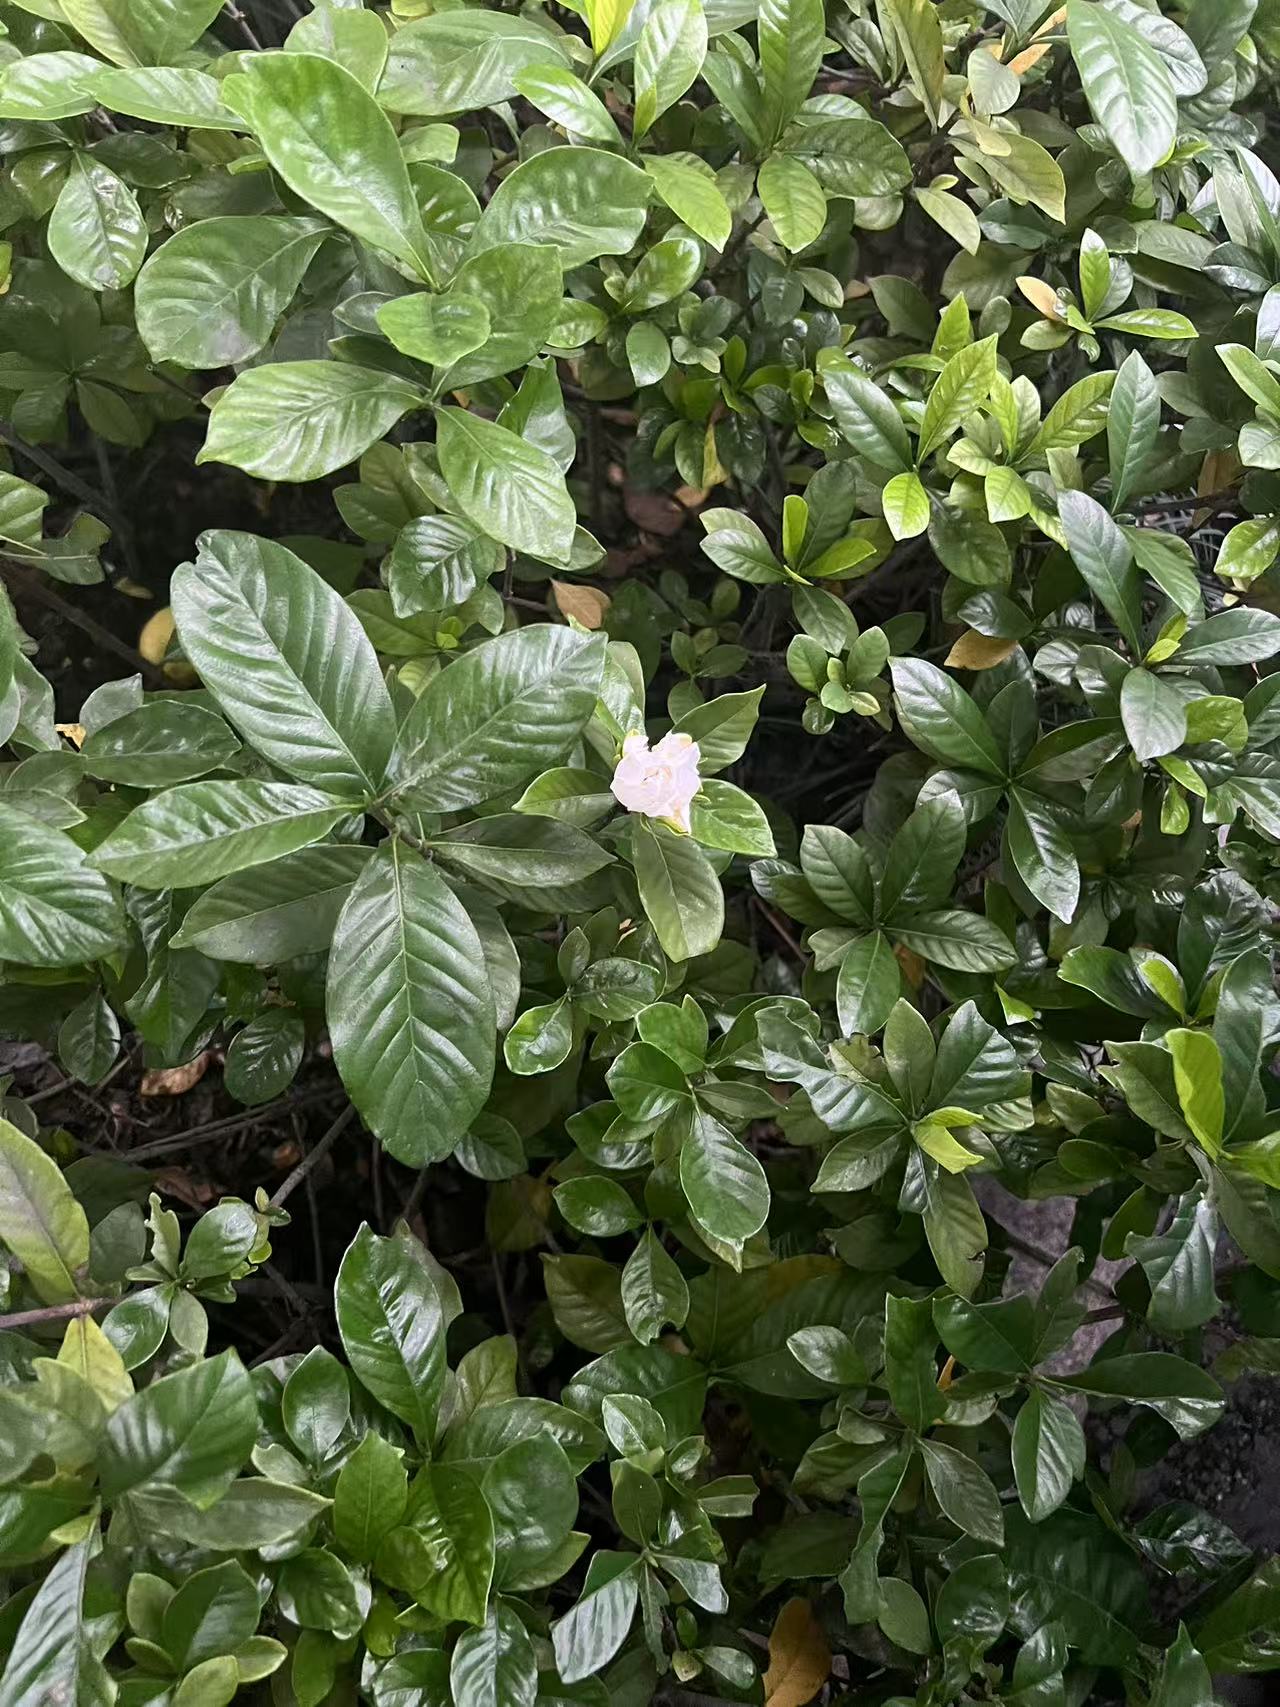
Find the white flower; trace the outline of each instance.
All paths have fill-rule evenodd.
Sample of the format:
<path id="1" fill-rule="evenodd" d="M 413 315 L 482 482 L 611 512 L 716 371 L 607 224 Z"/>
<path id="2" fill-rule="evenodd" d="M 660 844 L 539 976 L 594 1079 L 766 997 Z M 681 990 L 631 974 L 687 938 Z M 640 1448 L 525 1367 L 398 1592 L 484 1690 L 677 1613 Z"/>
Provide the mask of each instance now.
<path id="1" fill-rule="evenodd" d="M 698 770 L 701 750 L 689 735 L 673 732 L 664 736 L 651 751 L 645 733 L 635 732 L 627 734 L 610 789 L 624 809 L 649 817 L 668 820 L 686 834 L 690 832 L 690 805 L 701 786 Z"/>

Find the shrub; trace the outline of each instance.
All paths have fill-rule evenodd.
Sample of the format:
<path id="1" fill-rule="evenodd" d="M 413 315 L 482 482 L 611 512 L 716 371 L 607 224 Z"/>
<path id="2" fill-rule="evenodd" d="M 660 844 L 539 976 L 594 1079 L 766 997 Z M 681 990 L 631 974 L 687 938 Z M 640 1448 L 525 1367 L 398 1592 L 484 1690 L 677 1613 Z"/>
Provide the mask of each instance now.
<path id="1" fill-rule="evenodd" d="M 425 0 L 222 9 L 214 0 L 0 0 L 1 392 L 12 465 L 0 474 L 0 533 L 17 605 L 0 595 L 0 1026 L 55 1053 L 68 1084 L 222 1059 L 222 1106 L 274 1109 L 327 1037 L 336 1074 L 401 1192 L 402 1219 L 346 1198 L 333 1310 L 256 1346 L 236 1328 L 256 1285 L 299 1296 L 270 1259 L 298 1181 L 354 1142 L 344 1113 L 272 1198 L 259 1185 L 181 1221 L 140 1154 L 98 1155 L 11 1089 L 0 1128 L 0 1239 L 9 1252 L 0 1395 L 0 1704 L 276 1702 L 491 1707 L 833 1699 L 1211 1707 L 1211 1675 L 1280 1666 L 1280 1566 L 1145 1473 L 1221 1416 L 1225 1381 L 1278 1366 L 1280 1151 L 1272 963 L 1279 823 L 1280 187 L 1266 161 L 1280 18 L 1276 0 L 637 0 L 501 11 Z M 202 463 L 253 477 L 265 533 L 216 526 L 173 573 L 143 669 L 60 705 L 18 617 L 50 604 L 112 659 L 146 539 L 120 484 L 185 521 L 193 427 Z M 439 1190 L 484 1193 L 496 1289 L 465 1297 L 414 1211 Z M 1010 1198 L 1066 1203 L 1069 1244 L 1029 1263 Z M 238 515 L 245 486 L 209 465 L 207 492 Z"/>

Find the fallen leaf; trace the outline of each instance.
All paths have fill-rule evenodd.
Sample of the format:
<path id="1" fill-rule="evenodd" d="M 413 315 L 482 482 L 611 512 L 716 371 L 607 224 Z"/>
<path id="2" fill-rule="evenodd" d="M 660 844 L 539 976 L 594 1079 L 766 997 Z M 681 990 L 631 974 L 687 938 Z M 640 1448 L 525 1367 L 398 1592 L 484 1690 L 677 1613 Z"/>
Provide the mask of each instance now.
<path id="1" fill-rule="evenodd" d="M 803 1707 L 815 1697 L 831 1673 L 831 1655 L 824 1632 L 814 1616 L 810 1602 L 801 1596 L 787 1602 L 778 1614 L 769 1638 L 770 1663 L 763 1681 L 764 1707 Z"/>
<path id="2" fill-rule="evenodd" d="M 166 1195 L 176 1198 L 193 1209 L 200 1211 L 208 1207 L 215 1194 L 210 1183 L 194 1181 L 186 1170 L 176 1165 L 158 1170 L 154 1182 L 157 1190 Z"/>
<path id="3" fill-rule="evenodd" d="M 174 1097 L 186 1094 L 203 1076 L 212 1058 L 210 1051 L 204 1051 L 190 1062 L 171 1068 L 150 1070 L 144 1073 L 140 1087 L 140 1094 L 145 1097 Z"/>
<path id="4" fill-rule="evenodd" d="M 1012 638 L 989 637 L 969 629 L 957 639 L 944 662 L 950 667 L 979 671 L 993 668 L 1007 659 L 1017 647 L 1018 641 Z"/>
<path id="5" fill-rule="evenodd" d="M 894 945 L 894 954 L 911 988 L 919 989 L 923 982 L 925 971 L 925 962 L 921 957 L 901 943 Z"/>
<path id="6" fill-rule="evenodd" d="M 1057 291 L 1046 282 L 1031 276 L 1019 276 L 1016 281 L 1020 292 L 1043 316 L 1057 323 L 1064 323 L 1064 317 L 1059 309 L 1059 299 Z"/>
<path id="7" fill-rule="evenodd" d="M 83 725 L 78 723 L 71 724 L 59 723 L 55 725 L 55 732 L 69 741 L 78 749 L 83 746 L 86 735 L 86 731 Z"/>
<path id="8" fill-rule="evenodd" d="M 663 537 L 672 537 L 684 527 L 688 518 L 683 507 L 667 494 L 641 491 L 629 488 L 624 492 L 624 506 L 629 519 L 643 531 Z"/>
<path id="9" fill-rule="evenodd" d="M 575 620 L 585 628 L 595 630 L 600 628 L 611 601 L 606 593 L 592 586 L 551 579 L 551 584 L 556 604 L 562 615 Z"/>
<path id="10" fill-rule="evenodd" d="M 167 606 L 152 615 L 143 626 L 138 639 L 138 651 L 151 664 L 158 665 L 162 663 L 175 630 L 175 621 L 171 608 Z"/>
<path id="11" fill-rule="evenodd" d="M 1016 75 L 1020 77 L 1035 66 L 1051 50 L 1051 43 L 1042 42 L 1029 47 L 1009 61 L 1008 68 Z"/>

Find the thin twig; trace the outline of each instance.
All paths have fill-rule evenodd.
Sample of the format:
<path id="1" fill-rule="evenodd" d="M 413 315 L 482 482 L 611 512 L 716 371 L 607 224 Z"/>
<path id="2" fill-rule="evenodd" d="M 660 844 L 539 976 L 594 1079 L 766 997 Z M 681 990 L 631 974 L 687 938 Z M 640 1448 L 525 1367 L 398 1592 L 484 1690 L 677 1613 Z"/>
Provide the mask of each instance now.
<path id="1" fill-rule="evenodd" d="M 105 627 L 63 598 L 42 578 L 11 565 L 0 563 L 0 574 L 17 596 L 31 598 L 57 614 L 61 620 L 77 628 L 94 641 L 97 646 L 127 663 L 132 670 L 139 672 L 153 688 L 167 685 L 164 674 L 133 648 L 120 640 Z"/>
<path id="2" fill-rule="evenodd" d="M 226 4 L 223 9 L 227 17 L 237 25 L 241 33 L 252 48 L 259 51 L 264 51 L 264 44 L 257 35 L 249 21 L 238 5 L 234 4 Z"/>
<path id="3" fill-rule="evenodd" d="M 173 1136 L 158 1139 L 129 1150 L 127 1154 L 130 1161 L 146 1159 L 184 1149 L 192 1145 L 225 1136 L 278 1118 L 282 1113 L 321 1104 L 343 1094 L 341 1086 L 337 1085 L 322 1090 L 282 1099 L 243 1113 L 227 1117 Z"/>
<path id="4" fill-rule="evenodd" d="M 112 1298 L 99 1297 L 78 1299 L 68 1303 L 46 1306 L 0 1316 L 0 1330 L 14 1329 L 46 1322 L 70 1319 L 88 1315 L 99 1308 L 115 1302 Z"/>
<path id="5" fill-rule="evenodd" d="M 303 1182 L 334 1145 L 338 1138 L 355 1117 L 356 1109 L 349 1104 L 332 1124 L 328 1130 L 289 1174 L 270 1200 L 271 1207 L 280 1207 L 298 1186 Z"/>
<path id="6" fill-rule="evenodd" d="M 114 522 L 120 522 L 119 514 L 104 494 L 90 485 L 47 452 L 25 440 L 6 424 L 0 422 L 0 439 L 79 501 L 88 505 L 104 517 L 110 516 Z"/>

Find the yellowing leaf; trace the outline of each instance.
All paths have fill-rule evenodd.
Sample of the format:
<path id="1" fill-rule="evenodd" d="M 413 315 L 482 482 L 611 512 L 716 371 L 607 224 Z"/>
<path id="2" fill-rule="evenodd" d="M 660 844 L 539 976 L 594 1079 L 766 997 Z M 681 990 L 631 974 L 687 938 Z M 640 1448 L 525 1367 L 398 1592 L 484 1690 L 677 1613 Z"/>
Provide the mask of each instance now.
<path id="1" fill-rule="evenodd" d="M 1016 282 L 1021 293 L 1043 316 L 1058 323 L 1064 323 L 1064 318 L 1059 309 L 1059 296 L 1055 289 L 1044 281 L 1031 276 L 1019 276 Z"/>
<path id="2" fill-rule="evenodd" d="M 109 1412 L 134 1394 L 133 1384 L 119 1352 L 93 1318 L 86 1314 L 72 1319 L 68 1324 L 56 1361 L 71 1369 L 85 1380 L 103 1402 Z"/>
<path id="3" fill-rule="evenodd" d="M 607 594 L 594 587 L 552 579 L 551 584 L 556 604 L 561 614 L 574 620 L 586 629 L 599 630 L 611 603 Z"/>
<path id="4" fill-rule="evenodd" d="M 1008 64 L 1008 69 L 1020 77 L 1033 68 L 1050 51 L 1051 43 L 1043 42 L 1029 47 L 1014 57 Z"/>
<path id="5" fill-rule="evenodd" d="M 989 637 L 970 629 L 959 637 L 952 647 L 945 661 L 949 667 L 973 670 L 984 670 L 993 668 L 1007 659 L 1017 647 L 1017 640 L 1010 638 Z"/>
<path id="6" fill-rule="evenodd" d="M 162 663 L 175 629 L 175 620 L 170 607 L 165 607 L 152 615 L 143 626 L 138 639 L 138 651 L 150 664 L 157 665 Z"/>
<path id="7" fill-rule="evenodd" d="M 1058 29 L 1065 23 L 1067 15 L 1067 6 L 1063 5 L 1057 9 L 1039 25 L 1033 33 L 1032 39 L 1036 40 Z"/>
<path id="8" fill-rule="evenodd" d="M 597 58 L 609 47 L 619 34 L 626 22 L 632 8 L 633 0 L 585 0 L 585 14 L 588 22 L 593 50 Z"/>
<path id="9" fill-rule="evenodd" d="M 769 1637 L 770 1664 L 763 1680 L 764 1707 L 803 1707 L 815 1697 L 829 1676 L 831 1659 L 828 1643 L 807 1599 L 796 1597 L 787 1602 L 779 1613 Z"/>

